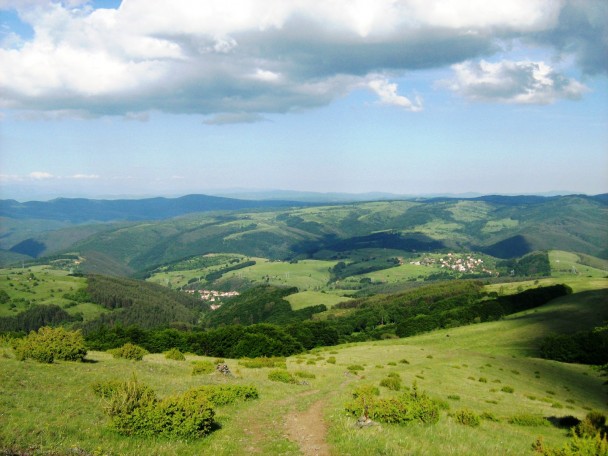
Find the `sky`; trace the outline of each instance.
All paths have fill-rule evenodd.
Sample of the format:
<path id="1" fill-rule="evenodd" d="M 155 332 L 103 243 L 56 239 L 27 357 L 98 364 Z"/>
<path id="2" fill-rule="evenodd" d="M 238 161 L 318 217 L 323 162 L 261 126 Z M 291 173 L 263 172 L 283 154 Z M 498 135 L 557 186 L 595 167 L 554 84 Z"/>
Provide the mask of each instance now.
<path id="1" fill-rule="evenodd" d="M 483 194 L 608 193 L 608 3 L 604 0 L 185 0 L 0 0 L 0 198 L 24 201 L 69 197 L 104 198 L 183 195 L 193 193 L 228 193 L 236 189 L 358 193 L 379 192 L 412 195 L 479 193 Z"/>

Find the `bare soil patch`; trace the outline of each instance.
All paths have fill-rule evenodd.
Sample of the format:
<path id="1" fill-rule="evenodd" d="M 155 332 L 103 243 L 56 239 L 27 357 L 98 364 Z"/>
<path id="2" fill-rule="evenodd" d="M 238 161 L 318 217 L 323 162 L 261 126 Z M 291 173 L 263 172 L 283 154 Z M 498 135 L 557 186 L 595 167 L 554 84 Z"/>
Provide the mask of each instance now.
<path id="1" fill-rule="evenodd" d="M 326 442 L 327 426 L 323 418 L 323 412 L 324 400 L 319 400 L 312 405 L 309 409 L 303 412 L 293 412 L 286 416 L 285 426 L 289 439 L 297 443 L 305 456 L 326 456 L 330 455 L 329 447 Z"/>

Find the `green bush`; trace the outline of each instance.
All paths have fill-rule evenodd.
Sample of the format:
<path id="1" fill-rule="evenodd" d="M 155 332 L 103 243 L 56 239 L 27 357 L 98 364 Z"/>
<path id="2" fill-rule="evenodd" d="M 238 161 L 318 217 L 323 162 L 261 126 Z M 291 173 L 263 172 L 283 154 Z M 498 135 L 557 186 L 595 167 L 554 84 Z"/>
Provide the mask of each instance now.
<path id="1" fill-rule="evenodd" d="M 347 411 L 357 416 L 365 416 L 375 420 L 387 423 L 392 423 L 405 424 L 416 421 L 427 424 L 435 424 L 439 419 L 439 407 L 437 402 L 428 397 L 425 392 L 419 392 L 415 383 L 411 390 L 398 396 L 384 398 L 380 398 L 374 393 L 378 390 L 368 386 L 363 389 L 358 389 L 353 394 L 353 399 L 345 407 Z"/>
<path id="2" fill-rule="evenodd" d="M 448 395 L 447 398 L 451 400 L 459 400 L 461 399 L 459 395 Z"/>
<path id="3" fill-rule="evenodd" d="M 397 376 L 391 376 L 390 373 L 387 377 L 381 380 L 380 385 L 394 391 L 399 391 L 401 388 L 401 379 Z"/>
<path id="4" fill-rule="evenodd" d="M 274 370 L 268 373 L 268 379 L 276 382 L 291 383 L 297 383 L 296 379 L 288 372 L 285 370 Z"/>
<path id="5" fill-rule="evenodd" d="M 327 358 L 326 362 L 332 364 L 336 364 L 336 358 L 333 356 L 331 356 Z"/>
<path id="6" fill-rule="evenodd" d="M 461 409 L 454 412 L 453 416 L 457 423 L 468 426 L 475 427 L 480 425 L 481 421 L 480 417 L 472 411 L 468 409 Z"/>
<path id="7" fill-rule="evenodd" d="M 192 375 L 210 374 L 215 371 L 215 364 L 209 361 L 192 361 Z"/>
<path id="8" fill-rule="evenodd" d="M 594 437 L 597 433 L 604 437 L 608 434 L 608 428 L 606 416 L 600 412 L 596 411 L 592 411 L 587 414 L 585 418 L 573 428 L 572 433 L 580 437 Z"/>
<path id="9" fill-rule="evenodd" d="M 305 371 L 296 371 L 295 370 L 294 375 L 301 378 L 315 379 L 316 377 L 316 375 L 312 373 Z"/>
<path id="10" fill-rule="evenodd" d="M 259 357 L 257 358 L 244 358 L 239 360 L 238 364 L 244 367 L 249 368 L 286 368 L 286 359 L 283 357 Z"/>
<path id="11" fill-rule="evenodd" d="M 56 328 L 46 327 L 42 327 L 37 331 L 32 331 L 29 335 L 22 339 L 13 339 L 13 346 L 15 354 L 17 360 L 33 359 L 39 362 L 47 363 L 51 363 L 55 360 L 76 361 L 82 361 L 87 353 L 83 336 L 80 331 L 69 331 L 61 327 Z"/>
<path id="12" fill-rule="evenodd" d="M 347 370 L 348 370 L 356 375 L 358 371 L 360 371 L 364 370 L 364 367 L 360 365 L 356 364 L 352 364 L 348 366 L 347 365 Z"/>
<path id="13" fill-rule="evenodd" d="M 251 385 L 204 385 L 188 391 L 183 395 L 186 397 L 198 401 L 200 397 L 204 396 L 212 405 L 219 406 L 227 405 L 239 401 L 247 401 L 260 398 L 257 388 Z"/>
<path id="14" fill-rule="evenodd" d="M 570 441 L 565 444 L 562 448 L 551 448 L 545 446 L 540 436 L 532 447 L 536 454 L 543 456 L 608 456 L 608 441 L 606 436 L 602 437 L 598 434 L 593 437 L 581 437 L 574 435 Z"/>
<path id="15" fill-rule="evenodd" d="M 121 358 L 138 361 L 141 361 L 146 354 L 148 354 L 147 350 L 137 345 L 128 342 L 121 347 L 113 349 L 108 350 L 108 354 L 109 352 L 115 358 Z"/>
<path id="16" fill-rule="evenodd" d="M 184 355 L 180 350 L 176 348 L 173 348 L 163 353 L 166 359 L 181 361 L 185 360 L 185 356 Z"/>
<path id="17" fill-rule="evenodd" d="M 112 386 L 113 391 L 106 404 L 105 409 L 111 420 L 111 427 L 123 435 L 157 436 L 185 439 L 202 437 L 211 431 L 215 413 L 208 398 L 202 395 L 195 397 L 185 395 L 171 396 L 158 401 L 153 390 L 134 379 Z"/>
<path id="18" fill-rule="evenodd" d="M 515 389 L 509 386 L 505 386 L 501 388 L 501 391 L 507 393 L 513 393 Z"/>

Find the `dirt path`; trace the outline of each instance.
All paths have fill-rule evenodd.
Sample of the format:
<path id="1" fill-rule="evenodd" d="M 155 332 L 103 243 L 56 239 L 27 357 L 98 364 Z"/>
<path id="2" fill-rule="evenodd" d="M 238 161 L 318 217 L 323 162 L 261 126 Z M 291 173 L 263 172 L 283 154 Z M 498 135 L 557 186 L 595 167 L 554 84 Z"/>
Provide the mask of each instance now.
<path id="1" fill-rule="evenodd" d="M 327 427 L 323 418 L 323 410 L 324 400 L 318 400 L 307 410 L 303 412 L 293 412 L 286 416 L 286 420 L 285 425 L 289 439 L 297 443 L 305 456 L 326 456 L 330 455 L 329 447 L 326 442 Z"/>

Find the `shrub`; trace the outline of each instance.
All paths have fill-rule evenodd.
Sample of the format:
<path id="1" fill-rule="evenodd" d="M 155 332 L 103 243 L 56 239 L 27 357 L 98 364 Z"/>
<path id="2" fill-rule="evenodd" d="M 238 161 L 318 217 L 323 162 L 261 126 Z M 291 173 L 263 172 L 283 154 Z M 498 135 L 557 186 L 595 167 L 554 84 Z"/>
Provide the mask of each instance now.
<path id="1" fill-rule="evenodd" d="M 347 411 L 357 416 L 363 415 L 377 421 L 388 423 L 395 423 L 404 424 L 415 421 L 428 424 L 433 424 L 437 422 L 439 418 L 439 407 L 437 402 L 428 397 L 425 392 L 419 392 L 415 383 L 411 390 L 395 397 L 379 398 L 376 396 L 377 388 L 368 386 L 356 390 L 353 394 L 353 399 L 345 407 Z"/>
<path id="2" fill-rule="evenodd" d="M 211 431 L 215 413 L 208 398 L 204 396 L 190 397 L 186 395 L 171 396 L 158 401 L 153 390 L 134 379 L 120 383 L 112 387 L 113 391 L 110 396 L 105 408 L 106 413 L 110 416 L 111 426 L 121 434 L 128 435 L 152 436 L 157 435 L 173 438 L 195 438 L 204 436 Z"/>
<path id="3" fill-rule="evenodd" d="M 301 378 L 315 379 L 316 377 L 316 375 L 312 373 L 305 371 L 296 371 L 295 370 L 294 375 Z"/>
<path id="4" fill-rule="evenodd" d="M 268 379 L 272 381 L 286 383 L 290 383 L 292 384 L 297 383 L 296 379 L 288 372 L 285 370 L 274 370 L 268 373 Z"/>
<path id="5" fill-rule="evenodd" d="M 385 378 L 381 380 L 380 385 L 394 391 L 399 391 L 401 388 L 401 380 L 397 375 L 397 377 L 389 375 Z"/>
<path id="6" fill-rule="evenodd" d="M 406 359 L 402 359 L 398 362 L 400 363 L 405 364 L 410 364 L 408 360 Z"/>
<path id="7" fill-rule="evenodd" d="M 480 416 L 481 419 L 488 421 L 496 422 L 500 422 L 499 418 L 498 418 L 493 414 L 489 412 L 483 412 Z"/>
<path id="8" fill-rule="evenodd" d="M 458 395 L 448 395 L 447 398 L 451 400 L 460 400 L 460 396 Z"/>
<path id="9" fill-rule="evenodd" d="M 166 359 L 181 361 L 185 360 L 185 356 L 184 355 L 180 350 L 176 348 L 173 348 L 163 353 Z"/>
<path id="10" fill-rule="evenodd" d="M 471 410 L 467 409 L 460 409 L 453 413 L 453 416 L 457 423 L 468 426 L 475 427 L 480 425 L 481 420 L 479 416 Z"/>
<path id="11" fill-rule="evenodd" d="M 84 339 L 80 331 L 69 331 L 61 327 L 56 328 L 46 327 L 42 327 L 37 331 L 32 331 L 29 335 L 22 339 L 14 339 L 13 344 L 16 359 L 23 360 L 30 358 L 40 362 L 51 363 L 55 360 L 76 361 L 82 361 L 87 353 L 85 346 Z"/>
<path id="12" fill-rule="evenodd" d="M 583 455 L 588 456 L 608 456 L 608 440 L 604 435 L 603 439 L 598 433 L 595 437 L 581 437 L 574 435 L 570 441 L 565 444 L 562 448 L 557 449 L 545 446 L 541 437 L 540 436 L 532 446 L 532 448 L 536 454 L 539 454 L 543 456 L 579 456 Z"/>
<path id="13" fill-rule="evenodd" d="M 364 367 L 360 365 L 356 364 L 352 364 L 348 366 L 347 365 L 347 370 L 348 370 L 356 375 L 358 371 L 360 371 L 364 370 Z"/>
<path id="14" fill-rule="evenodd" d="M 333 356 L 331 356 L 327 358 L 326 362 L 332 364 L 336 364 L 336 358 Z"/>
<path id="15" fill-rule="evenodd" d="M 505 386 L 501 388 L 501 391 L 507 393 L 513 393 L 515 389 L 509 386 Z"/>
<path id="16" fill-rule="evenodd" d="M 594 437 L 597 433 L 604 437 L 608 434 L 608 426 L 606 422 L 606 416 L 597 411 L 592 411 L 587 414 L 585 418 L 573 428 L 573 433 L 580 437 Z"/>
<path id="17" fill-rule="evenodd" d="M 483 377 L 481 377 L 477 380 L 482 383 L 487 383 L 487 378 Z"/>
<path id="18" fill-rule="evenodd" d="M 192 361 L 192 375 L 210 374 L 215 371 L 215 366 L 212 362 L 208 361 Z"/>
<path id="19" fill-rule="evenodd" d="M 121 358 L 138 361 L 141 361 L 146 354 L 149 352 L 142 347 L 128 342 L 121 347 L 109 350 L 108 349 L 108 353 L 112 354 L 114 358 Z"/>
<path id="20" fill-rule="evenodd" d="M 246 358 L 239 360 L 238 364 L 244 367 L 249 368 L 286 368 L 286 359 L 283 357 L 259 357 L 257 358 Z"/>
<path id="21" fill-rule="evenodd" d="M 391 366 L 395 366 L 397 365 L 396 362 L 388 362 L 387 365 Z"/>
<path id="22" fill-rule="evenodd" d="M 544 417 L 535 415 L 527 414 L 520 414 L 511 417 L 508 421 L 511 425 L 512 424 L 523 426 L 545 426 L 549 424 L 549 423 Z"/>
<path id="23" fill-rule="evenodd" d="M 231 404 L 238 401 L 247 401 L 260 398 L 257 388 L 251 385 L 205 385 L 189 390 L 183 395 L 194 400 L 198 400 L 199 396 L 204 396 L 212 404 L 216 406 L 221 406 Z"/>

